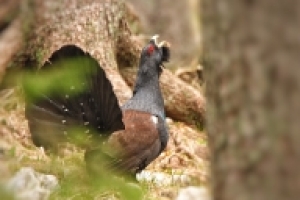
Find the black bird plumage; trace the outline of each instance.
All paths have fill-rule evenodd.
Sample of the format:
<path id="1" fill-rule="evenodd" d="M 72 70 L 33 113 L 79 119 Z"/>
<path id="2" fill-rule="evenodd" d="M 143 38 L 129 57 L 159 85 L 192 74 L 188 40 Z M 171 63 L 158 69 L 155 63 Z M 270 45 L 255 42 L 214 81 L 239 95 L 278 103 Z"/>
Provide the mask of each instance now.
<path id="1" fill-rule="evenodd" d="M 168 61 L 170 56 L 170 51 L 167 42 L 156 45 L 156 38 L 153 38 L 143 49 L 141 54 L 139 68 L 132 98 L 120 107 L 112 86 L 110 82 L 107 78 L 104 71 L 95 59 L 89 54 L 85 52 L 75 45 L 67 45 L 54 52 L 37 73 L 37 75 L 42 72 L 63 66 L 63 62 L 73 59 L 80 60 L 78 66 L 83 78 L 79 80 L 85 87 L 80 91 L 74 94 L 66 92 L 62 94 L 52 93 L 38 93 L 37 98 L 33 101 L 27 101 L 26 108 L 26 115 L 34 144 L 37 146 L 42 146 L 48 149 L 55 149 L 62 142 L 68 141 L 69 128 L 74 126 L 79 127 L 86 133 L 96 133 L 92 136 L 104 136 L 101 142 L 86 147 L 85 160 L 90 171 L 96 171 L 100 169 L 103 164 L 103 156 L 108 159 L 105 165 L 111 169 L 115 169 L 134 174 L 142 170 L 151 162 L 163 151 L 167 144 L 168 138 L 168 130 L 165 118 L 164 103 L 159 84 L 159 78 L 162 72 L 163 63 Z M 73 70 L 77 70 L 77 68 L 69 64 L 67 67 Z M 70 90 L 74 87 L 70 84 Z"/>

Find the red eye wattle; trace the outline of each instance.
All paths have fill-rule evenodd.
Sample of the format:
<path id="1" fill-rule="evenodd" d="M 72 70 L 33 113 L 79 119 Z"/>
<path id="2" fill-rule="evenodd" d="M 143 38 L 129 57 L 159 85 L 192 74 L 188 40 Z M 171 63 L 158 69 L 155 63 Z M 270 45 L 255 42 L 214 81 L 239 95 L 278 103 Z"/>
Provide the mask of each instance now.
<path id="1" fill-rule="evenodd" d="M 152 45 L 148 47 L 147 52 L 150 56 L 153 52 L 154 50 L 155 49 L 153 45 Z"/>

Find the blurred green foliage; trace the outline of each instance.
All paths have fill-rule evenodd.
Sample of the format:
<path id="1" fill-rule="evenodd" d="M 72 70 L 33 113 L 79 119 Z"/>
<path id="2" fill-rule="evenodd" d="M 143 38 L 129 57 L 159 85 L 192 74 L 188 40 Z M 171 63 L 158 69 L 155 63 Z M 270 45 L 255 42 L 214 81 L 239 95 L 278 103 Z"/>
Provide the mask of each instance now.
<path id="1" fill-rule="evenodd" d="M 32 72 L 32 71 L 24 73 L 22 79 L 22 85 L 26 96 L 29 101 L 34 101 L 40 98 L 40 94 L 55 96 L 61 96 L 69 95 L 73 96 L 87 89 L 86 77 L 92 76 L 95 72 L 95 68 L 85 67 L 92 64 L 89 59 L 81 58 L 77 58 L 75 59 L 69 59 L 61 61 L 56 64 L 52 64 L 51 67 L 46 65 L 45 68 L 47 69 L 39 70 L 36 72 Z"/>
<path id="2" fill-rule="evenodd" d="M 0 185 L 0 195 L 1 199 L 6 200 L 14 200 L 14 199 L 13 195 L 8 192 L 5 188 L 4 186 Z"/>
<path id="3" fill-rule="evenodd" d="M 41 162 L 36 166 L 28 161 L 27 165 L 32 165 L 36 167 L 38 171 L 56 175 L 59 180 L 59 188 L 56 189 L 49 199 L 127 199 L 129 200 L 142 199 L 147 190 L 136 182 L 134 183 L 123 177 L 119 177 L 116 173 L 102 166 L 106 161 L 97 159 L 97 164 L 99 162 L 100 173 L 96 175 L 88 172 L 85 165 L 83 153 L 79 154 L 75 152 L 71 157 L 59 157 L 56 155 L 50 155 L 51 163 L 39 161 Z M 88 89 L 88 84 L 81 84 L 87 82 L 87 77 L 91 77 L 95 71 L 87 65 L 94 64 L 88 59 L 81 58 L 79 59 L 69 59 L 54 64 L 50 67 L 46 65 L 44 69 L 33 72 L 29 71 L 22 73 L 22 78 L 14 78 L 21 82 L 26 100 L 33 103 L 45 95 L 49 96 L 62 97 L 68 94 L 71 98 Z M 89 148 L 90 145 L 100 147 L 103 141 L 97 132 L 85 133 L 81 127 L 71 127 L 68 133 L 68 141 L 76 146 L 80 149 L 79 147 Z"/>

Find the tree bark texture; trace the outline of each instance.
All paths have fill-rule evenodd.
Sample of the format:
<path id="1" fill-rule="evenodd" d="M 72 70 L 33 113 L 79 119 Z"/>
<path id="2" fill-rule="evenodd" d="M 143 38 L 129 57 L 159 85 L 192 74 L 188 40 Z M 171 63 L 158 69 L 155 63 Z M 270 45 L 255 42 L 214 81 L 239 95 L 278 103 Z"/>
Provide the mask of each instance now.
<path id="1" fill-rule="evenodd" d="M 138 63 L 141 46 L 137 40 L 132 36 L 128 26 L 127 18 L 128 10 L 122 1 L 110 0 L 87 0 L 55 1 L 42 1 L 36 0 L 35 3 L 36 10 L 35 25 L 33 33 L 28 41 L 28 46 L 21 57 L 21 61 L 37 67 L 41 66 L 50 56 L 54 51 L 67 44 L 74 44 L 88 52 L 99 61 L 100 65 L 104 68 L 108 77 L 111 81 L 121 105 L 132 96 L 131 90 L 120 74 L 118 69 L 135 67 L 135 73 Z M 161 84 L 166 100 L 170 96 L 177 94 L 172 101 L 166 101 L 167 113 L 172 113 L 172 116 L 178 116 L 174 118 L 191 124 L 198 124 L 204 117 L 205 105 L 205 101 L 202 95 L 198 91 L 184 83 L 166 69 L 163 76 Z M 131 74 L 125 74 L 125 78 L 129 83 L 136 77 Z M 181 87 L 179 91 L 175 86 Z M 186 96 L 188 94 L 187 98 L 178 98 Z M 175 107 L 181 109 L 173 109 Z"/>
<path id="2" fill-rule="evenodd" d="M 204 63 L 207 75 L 207 96 L 208 100 L 207 123 L 209 140 L 212 153 L 212 175 L 214 199 L 219 200 L 260 200 L 299 199 L 300 195 L 300 174 L 298 170 L 300 166 L 300 153 L 299 114 L 300 108 L 299 99 L 300 75 L 299 60 L 300 44 L 299 29 L 300 19 L 299 12 L 300 6 L 299 2 L 293 1 L 268 0 L 264 1 L 246 0 L 242 1 L 234 0 L 221 1 L 215 0 L 203 0 L 202 4 L 204 40 Z"/>
<path id="3" fill-rule="evenodd" d="M 0 0 L 0 32 L 7 27 L 10 23 L 16 17 L 20 10 L 20 4 L 21 4 L 19 0 Z"/>
<path id="4" fill-rule="evenodd" d="M 27 31 L 26 26 L 30 24 L 31 16 L 29 10 L 29 0 L 23 0 L 22 2 L 18 0 L 0 0 L 0 50 L 1 54 L 0 59 L 0 82 L 2 82 L 3 75 L 4 75 L 7 68 L 12 62 L 13 59 L 17 54 L 20 50 L 23 44 L 24 34 L 25 36 Z"/>

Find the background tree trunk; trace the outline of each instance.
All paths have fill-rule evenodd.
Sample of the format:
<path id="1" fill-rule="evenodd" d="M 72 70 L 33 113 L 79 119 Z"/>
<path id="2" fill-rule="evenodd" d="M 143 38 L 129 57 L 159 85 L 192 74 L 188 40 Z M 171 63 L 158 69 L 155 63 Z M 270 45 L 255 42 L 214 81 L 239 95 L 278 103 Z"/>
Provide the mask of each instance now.
<path id="1" fill-rule="evenodd" d="M 285 1 L 275 0 L 258 1 L 252 0 L 243 1 L 233 0 L 228 1 L 208 0 L 203 0 L 202 9 L 203 14 L 204 62 L 207 72 L 208 132 L 212 156 L 212 169 L 213 191 L 216 200 L 254 200 L 300 199 L 300 174 L 298 170 L 300 166 L 300 158 L 299 109 L 299 88 L 300 84 L 299 73 L 299 57 L 300 43 L 299 30 L 300 18 L 299 14 L 300 3 L 292 0 Z"/>

